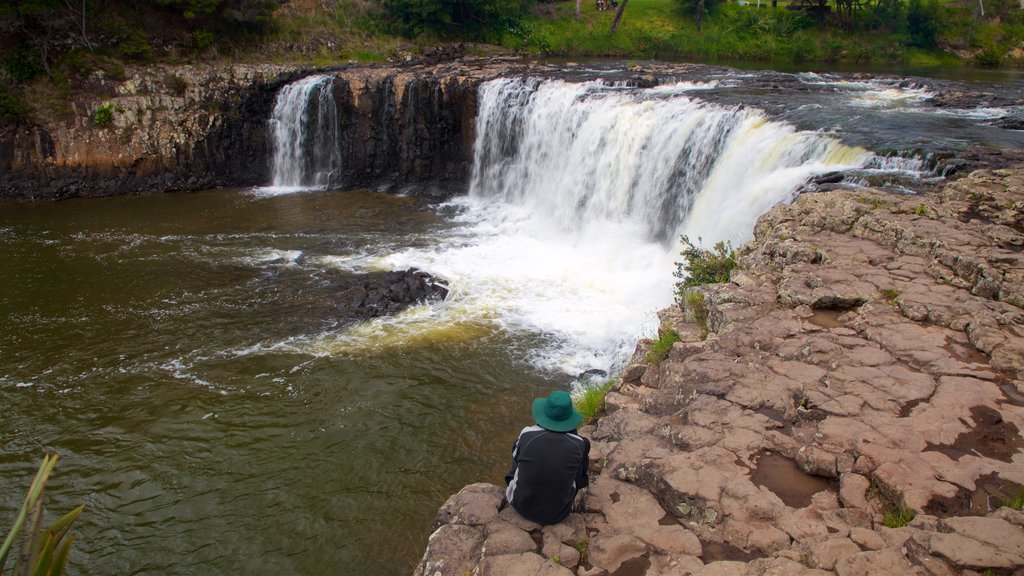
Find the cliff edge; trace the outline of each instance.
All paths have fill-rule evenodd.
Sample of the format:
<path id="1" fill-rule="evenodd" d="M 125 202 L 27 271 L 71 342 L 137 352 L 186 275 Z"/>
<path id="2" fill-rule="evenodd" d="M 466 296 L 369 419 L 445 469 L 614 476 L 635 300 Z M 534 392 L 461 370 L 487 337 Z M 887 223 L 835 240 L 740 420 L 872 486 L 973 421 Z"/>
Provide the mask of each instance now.
<path id="1" fill-rule="evenodd" d="M 608 415 L 581 432 L 593 439 L 591 486 L 582 512 L 557 525 L 540 528 L 507 508 L 497 511 L 503 488 L 488 484 L 472 484 L 450 498 L 440 510 L 417 575 L 787 575 L 931 575 L 1024 573 L 1024 435 L 1024 168 L 976 172 L 928 196 L 902 196 L 870 190 L 805 193 L 791 205 L 779 205 L 762 217 L 728 284 L 699 286 L 707 313 L 704 327 L 692 311 L 674 307 L 662 312 L 663 330 L 674 329 L 683 337 L 660 364 L 645 363 L 646 342 L 607 397 Z"/>

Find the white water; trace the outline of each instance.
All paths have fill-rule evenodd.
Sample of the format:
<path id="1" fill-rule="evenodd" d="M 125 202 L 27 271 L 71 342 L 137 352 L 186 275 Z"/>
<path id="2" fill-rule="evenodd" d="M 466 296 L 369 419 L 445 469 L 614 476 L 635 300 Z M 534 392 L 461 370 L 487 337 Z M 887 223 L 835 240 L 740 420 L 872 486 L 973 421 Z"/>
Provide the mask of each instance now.
<path id="1" fill-rule="evenodd" d="M 393 253 L 339 260 L 333 264 L 350 270 L 353 264 L 380 269 L 422 268 L 449 281 L 452 293 L 444 304 L 414 308 L 401 315 L 284 345 L 320 354 L 348 353 L 439 339 L 469 339 L 497 331 L 536 335 L 536 342 L 524 359 L 543 369 L 576 375 L 590 369 L 613 369 L 628 357 L 639 337 L 655 335 L 657 324 L 656 311 L 671 303 L 679 236 L 702 237 L 705 245 L 727 239 L 737 245 L 750 239 L 756 218 L 776 204 L 793 200 L 802 182 L 818 173 L 864 166 L 874 155 L 822 134 L 798 131 L 788 124 L 770 121 L 757 109 L 713 105 L 691 97 L 689 85 L 642 90 L 594 83 L 577 84 L 554 80 L 500 79 L 481 86 L 473 172 L 468 196 L 457 200 L 459 227 L 427 248 L 412 248 Z"/>
<path id="2" fill-rule="evenodd" d="M 269 126 L 273 148 L 272 167 L 273 180 L 271 188 L 261 190 L 261 194 L 273 194 L 311 188 L 322 188 L 336 183 L 341 171 L 340 131 L 341 127 L 333 92 L 333 75 L 313 75 L 286 86 L 278 93 Z"/>

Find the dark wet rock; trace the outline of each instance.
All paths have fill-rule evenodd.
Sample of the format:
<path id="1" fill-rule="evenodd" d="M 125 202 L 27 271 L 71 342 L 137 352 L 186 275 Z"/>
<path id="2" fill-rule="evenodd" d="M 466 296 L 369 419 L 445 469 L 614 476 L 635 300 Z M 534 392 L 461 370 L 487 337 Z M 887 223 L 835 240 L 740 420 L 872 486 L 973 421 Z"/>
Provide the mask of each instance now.
<path id="1" fill-rule="evenodd" d="M 1024 118 L 1018 117 L 1008 117 L 997 120 L 992 124 L 1004 129 L 1013 130 L 1024 130 Z"/>
<path id="2" fill-rule="evenodd" d="M 338 313 L 343 317 L 360 320 L 395 314 L 415 304 L 442 301 L 448 296 L 448 288 L 445 284 L 428 273 L 413 268 L 403 271 L 373 273 L 366 276 L 360 283 L 345 290 L 335 305 Z"/>

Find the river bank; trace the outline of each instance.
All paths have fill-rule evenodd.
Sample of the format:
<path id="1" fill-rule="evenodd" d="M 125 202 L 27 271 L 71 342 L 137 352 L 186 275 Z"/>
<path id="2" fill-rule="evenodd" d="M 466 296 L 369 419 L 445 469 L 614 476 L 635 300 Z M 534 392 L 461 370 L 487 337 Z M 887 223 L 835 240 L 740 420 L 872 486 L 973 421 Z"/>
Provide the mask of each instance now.
<path id="1" fill-rule="evenodd" d="M 707 340 L 693 314 L 674 306 L 662 312 L 663 330 L 675 329 L 682 337 L 662 363 L 647 364 L 644 342 L 608 396 L 608 415 L 581 432 L 593 440 L 591 488 L 584 501 L 586 511 L 544 529 L 498 507 L 502 488 L 486 484 L 470 485 L 444 503 L 416 574 L 667 574 L 921 574 L 1011 574 L 1024 567 L 1024 513 L 1018 510 L 1024 482 L 1021 429 L 1024 425 L 1024 282 L 1024 168 L 977 172 L 926 196 L 899 196 L 865 189 L 802 194 L 792 205 L 779 205 L 759 219 L 754 240 L 741 250 L 741 265 L 728 284 L 701 286 L 707 308 Z"/>

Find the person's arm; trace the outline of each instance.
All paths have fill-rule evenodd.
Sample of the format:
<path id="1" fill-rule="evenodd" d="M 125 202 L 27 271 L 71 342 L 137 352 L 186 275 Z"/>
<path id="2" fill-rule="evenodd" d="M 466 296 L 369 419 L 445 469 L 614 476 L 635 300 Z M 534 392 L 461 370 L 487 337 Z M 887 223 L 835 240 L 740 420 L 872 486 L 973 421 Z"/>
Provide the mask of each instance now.
<path id="1" fill-rule="evenodd" d="M 505 476 L 505 482 L 507 486 L 510 483 L 513 477 L 518 466 L 518 448 L 519 438 L 517 438 L 513 446 L 512 455 L 512 466 L 509 472 Z"/>
<path id="2" fill-rule="evenodd" d="M 584 443 L 584 448 L 582 461 L 575 480 L 577 490 L 587 487 L 589 484 L 589 478 L 588 474 L 589 466 L 589 461 L 590 443 L 587 438 L 581 437 Z"/>

